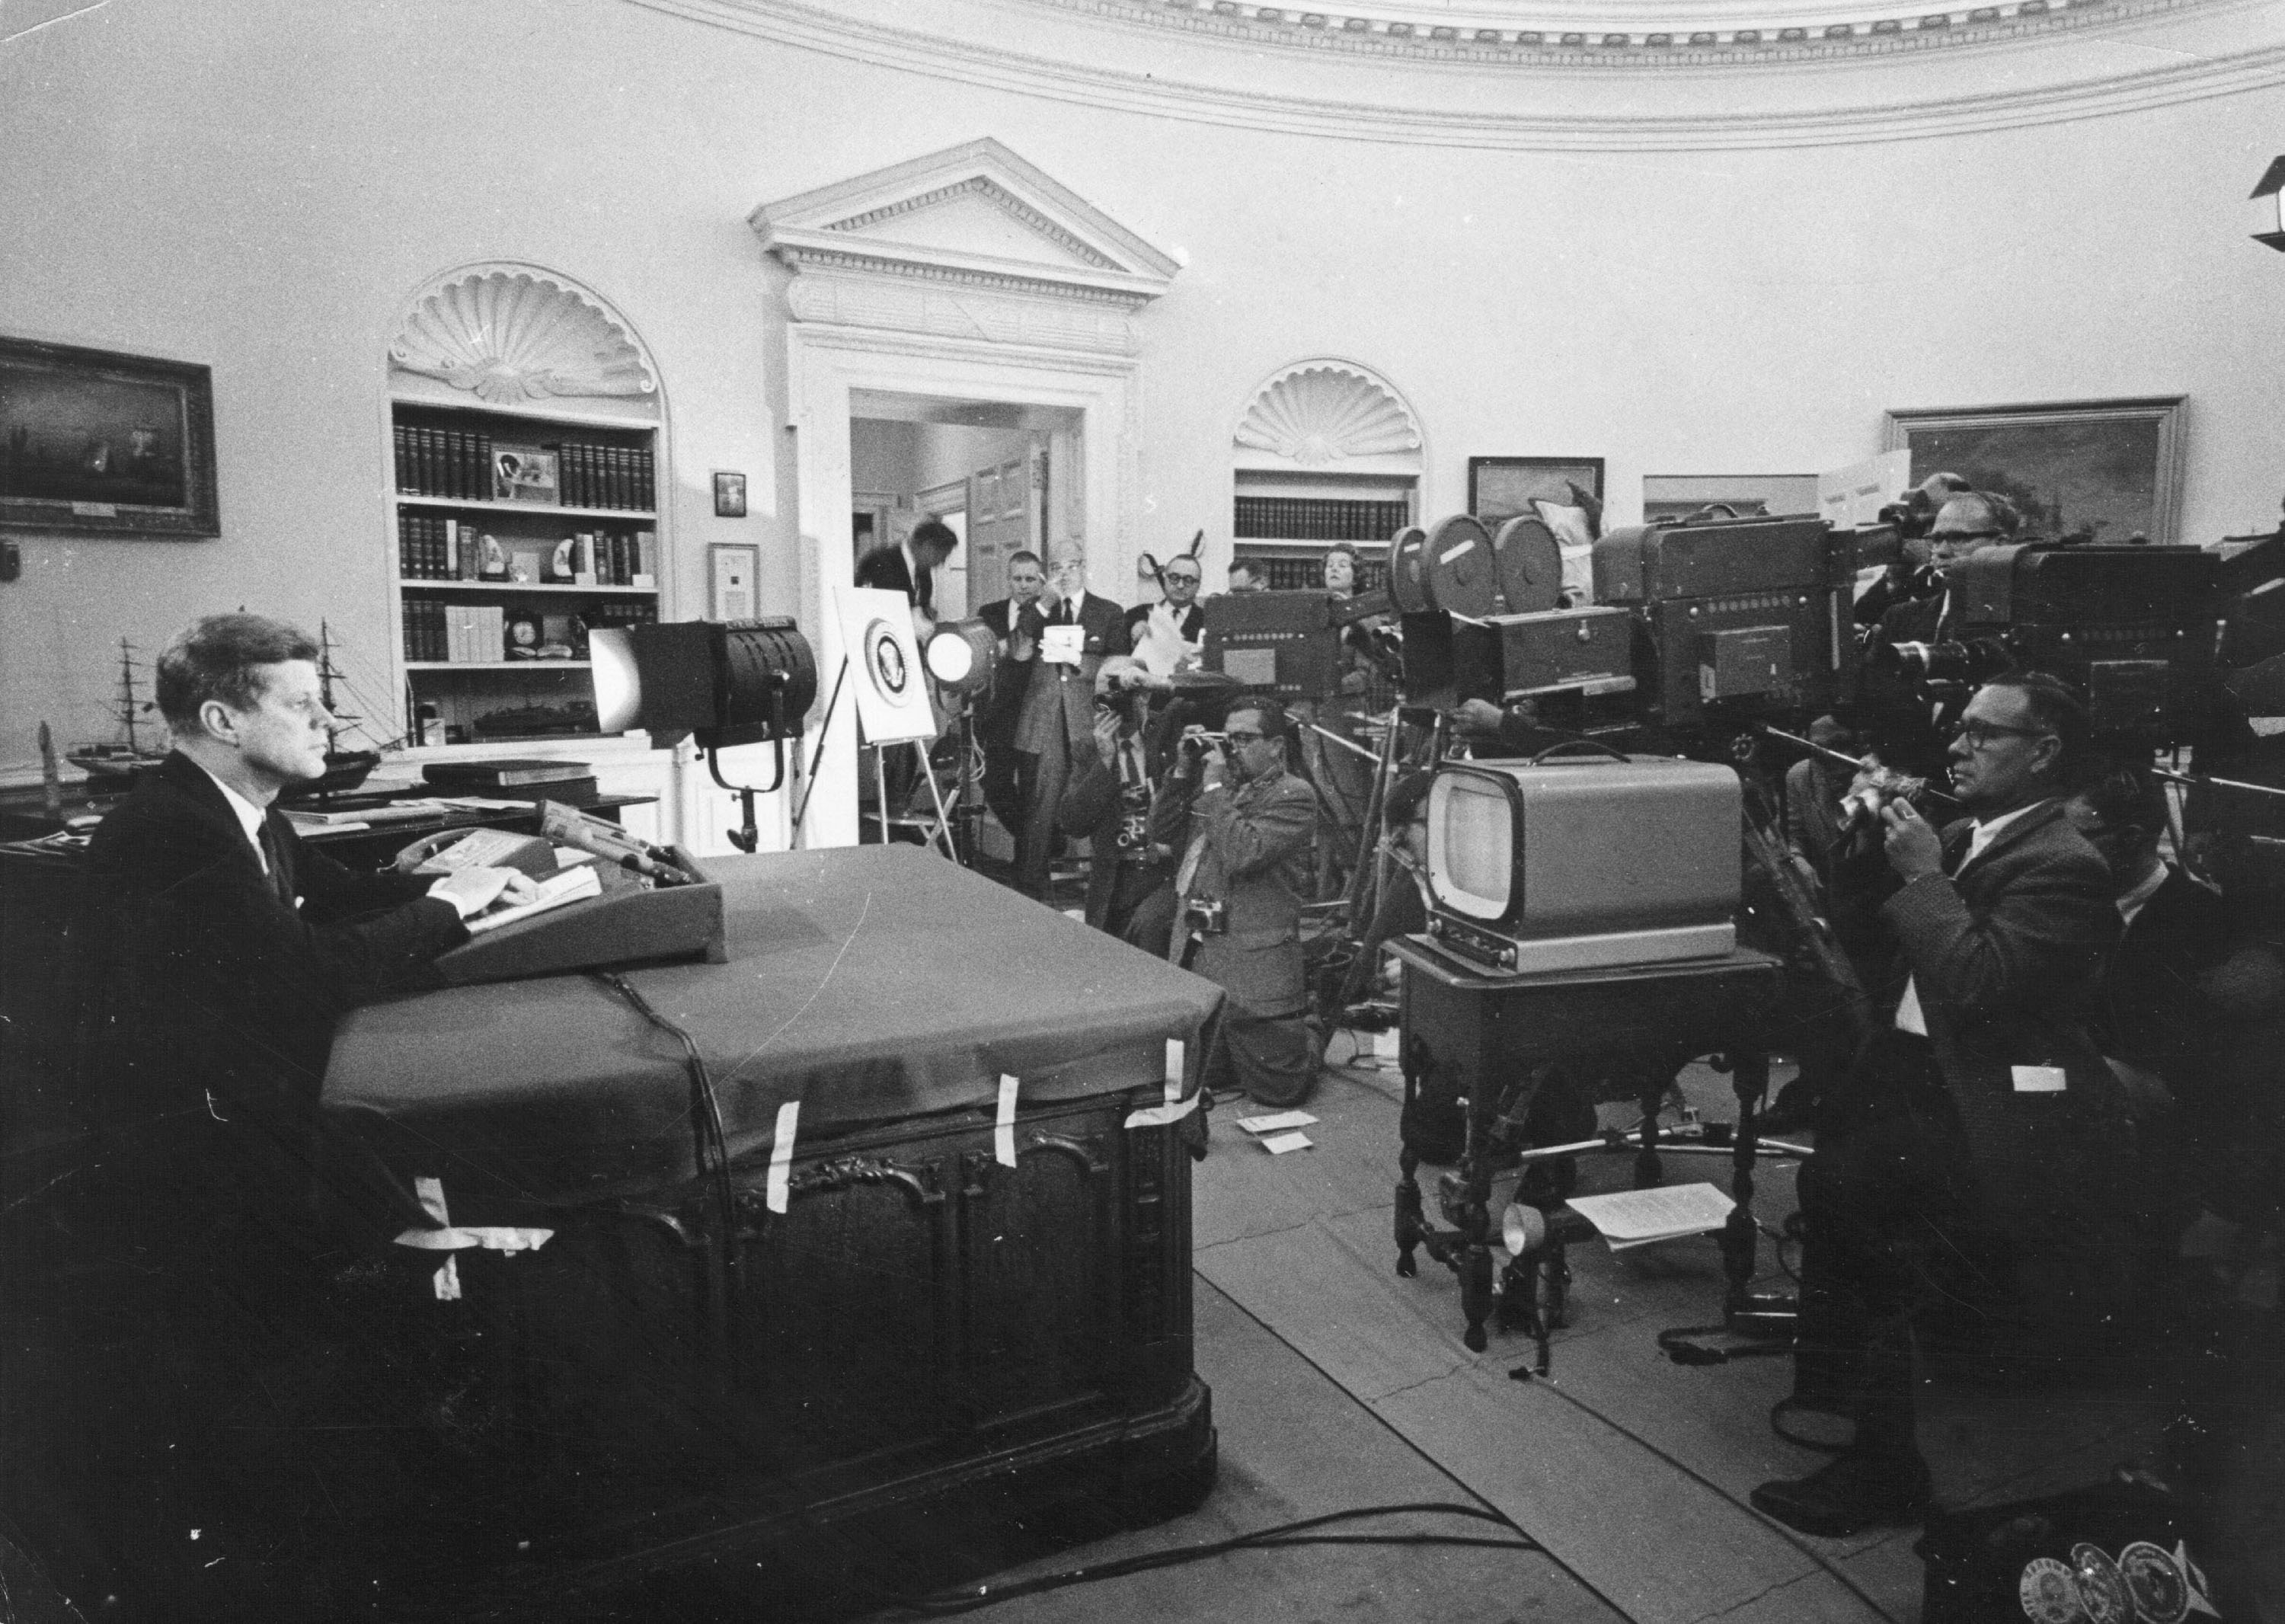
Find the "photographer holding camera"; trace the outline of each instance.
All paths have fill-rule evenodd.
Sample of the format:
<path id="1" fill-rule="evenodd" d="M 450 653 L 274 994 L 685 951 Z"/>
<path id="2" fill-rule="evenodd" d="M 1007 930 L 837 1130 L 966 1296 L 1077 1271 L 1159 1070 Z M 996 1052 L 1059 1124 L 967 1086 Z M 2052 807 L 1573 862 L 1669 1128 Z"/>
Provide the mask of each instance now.
<path id="1" fill-rule="evenodd" d="M 1188 733 L 1150 819 L 1150 840 L 1182 855 L 1173 888 L 1180 904 L 1169 958 L 1220 985 L 1228 995 L 1205 1070 L 1205 1085 L 1221 1092 L 1235 1087 L 1261 1103 L 1283 1108 L 1306 1100 L 1315 1082 L 1315 1059 L 1304 1016 L 1307 992 L 1299 928 L 1302 901 L 1311 879 L 1316 798 L 1307 784 L 1287 771 L 1296 741 L 1293 723 L 1275 701 L 1241 699 L 1229 710 L 1223 735 Z"/>
<path id="2" fill-rule="evenodd" d="M 1878 1029 L 1854 1069 L 1818 1109 L 1818 1149 L 1799 1180 L 1804 1232 L 1794 1401 L 1841 1409 L 1855 1419 L 1855 1440 L 1819 1472 L 1755 1488 L 1755 1507 L 1802 1533 L 1836 1537 L 1880 1524 L 1916 1521 L 1931 1492 L 1914 1433 L 1912 1338 L 1938 1305 L 1967 1306 L 1958 1322 L 1983 1336 L 2035 1330 L 2041 1358 L 2099 1353 L 2103 1331 L 2124 1324 L 2123 1290 L 2131 1274 L 2132 1141 L 2120 1088 L 2089 1032 L 2105 957 L 2120 931 L 2109 868 L 2066 818 L 2064 802 L 2091 732 L 2086 707 L 2064 682 L 2041 672 L 2007 672 L 1976 689 L 1950 743 L 1953 791 L 1967 816 L 1939 833 L 1901 796 L 1879 809 L 1880 847 L 1842 860 L 1887 871 L 1877 914 L 1896 953 Z"/>
<path id="3" fill-rule="evenodd" d="M 1088 924 L 1163 956 L 1167 949 L 1173 914 L 1170 878 L 1174 871 L 1172 849 L 1151 839 L 1150 825 L 1165 766 L 1165 750 L 1137 724 L 1150 689 L 1139 679 L 1148 676 L 1131 656 L 1111 656 L 1098 674 L 1092 750 L 1077 765 L 1057 809 L 1057 828 L 1067 838 L 1088 838 L 1091 856 L 1086 904 Z"/>

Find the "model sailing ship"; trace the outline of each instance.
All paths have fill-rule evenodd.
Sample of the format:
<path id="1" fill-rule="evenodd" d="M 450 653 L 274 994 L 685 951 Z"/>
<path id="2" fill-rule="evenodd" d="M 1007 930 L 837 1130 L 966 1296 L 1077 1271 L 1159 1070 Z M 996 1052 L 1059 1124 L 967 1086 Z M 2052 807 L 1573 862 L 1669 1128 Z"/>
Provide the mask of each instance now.
<path id="1" fill-rule="evenodd" d="M 318 670 L 321 701 L 332 718 L 327 727 L 326 770 L 321 777 L 289 787 L 279 796 L 282 802 L 322 800 L 358 789 L 381 761 L 381 751 L 371 749 L 352 749 L 342 748 L 341 741 L 346 725 L 363 722 L 363 717 L 339 710 L 336 685 L 346 686 L 346 680 L 333 662 L 329 627 L 321 620 Z"/>
<path id="2" fill-rule="evenodd" d="M 165 724 L 154 718 L 155 702 L 139 696 L 137 673 L 145 669 L 135 661 L 133 645 L 122 639 L 118 695 L 112 707 L 122 736 L 112 741 L 80 745 L 65 751 L 65 758 L 87 774 L 91 793 L 120 793 L 130 788 L 138 773 L 155 768 L 167 757 Z M 328 711 L 326 770 L 320 778 L 290 788 L 280 797 L 287 801 L 330 798 L 358 788 L 381 760 L 381 749 L 342 748 L 342 736 L 364 718 L 340 710 L 336 694 L 347 682 L 334 662 L 329 628 L 321 621 L 318 663 L 322 701 Z"/>
<path id="3" fill-rule="evenodd" d="M 122 735 L 110 741 L 78 745 L 65 750 L 65 758 L 87 774 L 90 789 L 98 794 L 130 788 L 137 773 L 156 767 L 167 754 L 164 723 L 151 718 L 156 702 L 138 696 L 137 674 L 142 668 L 134 661 L 135 647 L 123 638 L 120 643 L 119 691 L 112 708 Z"/>

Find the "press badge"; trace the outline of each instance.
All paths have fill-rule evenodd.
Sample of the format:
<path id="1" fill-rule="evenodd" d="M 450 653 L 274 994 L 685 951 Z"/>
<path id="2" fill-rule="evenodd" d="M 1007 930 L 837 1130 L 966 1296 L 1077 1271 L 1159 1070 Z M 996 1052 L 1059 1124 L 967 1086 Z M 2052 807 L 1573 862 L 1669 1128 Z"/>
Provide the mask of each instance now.
<path id="1" fill-rule="evenodd" d="M 2019 1093 L 2059 1093 L 2067 1090 L 2066 1072 L 2062 1067 L 2015 1065 L 2011 1068 L 2014 1090 Z"/>

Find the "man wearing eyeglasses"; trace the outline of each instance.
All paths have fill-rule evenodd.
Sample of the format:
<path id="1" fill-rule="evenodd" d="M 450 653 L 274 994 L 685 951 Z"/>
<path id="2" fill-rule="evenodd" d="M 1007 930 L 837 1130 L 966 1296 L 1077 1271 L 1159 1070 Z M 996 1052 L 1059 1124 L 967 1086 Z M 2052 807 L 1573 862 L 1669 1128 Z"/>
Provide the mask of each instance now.
<path id="1" fill-rule="evenodd" d="M 1205 1086 L 1225 1093 L 1235 1087 L 1263 1104 L 1289 1108 L 1307 1098 L 1315 1083 L 1315 1056 L 1304 1016 L 1307 1000 L 1299 918 L 1313 871 L 1316 798 L 1307 784 L 1286 771 L 1295 743 L 1295 724 L 1274 701 L 1247 699 L 1229 710 L 1222 742 L 1188 738 L 1151 813 L 1150 839 L 1181 856 L 1173 885 L 1179 906 L 1170 958 L 1222 986 L 1228 995 L 1204 1071 Z"/>
<path id="2" fill-rule="evenodd" d="M 1938 510 L 1926 539 L 1931 591 L 1887 609 L 1870 638 L 1860 669 L 1856 710 L 1866 729 L 1873 753 L 1890 768 L 1916 777 L 1932 777 L 1943 771 L 1950 727 L 1958 721 L 1957 699 L 1947 707 L 1934 701 L 1904 676 L 1894 652 L 1906 644 L 1937 644 L 1951 635 L 1959 619 L 1951 577 L 1957 564 L 1986 547 L 2016 537 L 2021 516 L 2007 498 L 1992 493 L 1969 491 L 1951 496 Z"/>
<path id="3" fill-rule="evenodd" d="M 1803 1479 L 1762 1484 L 1751 1498 L 1762 1511 L 1804 1533 L 1836 1536 L 1876 1525 L 1916 1521 L 1932 1490 L 1913 1433 L 1912 1338 L 1936 1303 L 1973 1298 L 1984 1325 L 2041 1325 L 2049 1343 L 2076 1337 L 2086 1351 L 2115 1297 L 2129 1247 L 2125 1102 L 2089 1032 L 2094 997 L 2119 925 L 2107 865 L 2065 817 L 2063 800 L 2090 731 L 2085 704 L 2060 680 L 2041 673 L 2008 673 L 1975 691 L 1950 743 L 1951 784 L 1967 817 L 1938 832 L 1905 800 L 1890 800 L 1880 812 L 1880 848 L 1846 859 L 1888 870 L 1879 916 L 1897 950 L 1886 1018 L 1864 1059 L 1820 1105 L 1817 1153 L 1799 1181 L 1805 1227 L 1795 1399 L 1854 1419 L 1854 1441 L 1826 1467 Z"/>

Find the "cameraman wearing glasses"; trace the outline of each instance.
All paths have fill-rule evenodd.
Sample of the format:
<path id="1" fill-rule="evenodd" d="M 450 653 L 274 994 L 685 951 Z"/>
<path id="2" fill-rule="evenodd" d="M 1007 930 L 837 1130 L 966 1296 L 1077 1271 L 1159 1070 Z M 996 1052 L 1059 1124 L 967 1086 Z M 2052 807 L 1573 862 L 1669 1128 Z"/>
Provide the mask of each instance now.
<path id="1" fill-rule="evenodd" d="M 2120 1322 L 2132 1181 L 2124 1099 L 2089 1032 L 2104 961 L 2119 933 L 2108 867 L 2064 814 L 2090 726 L 2085 706 L 2065 683 L 2041 672 L 2009 672 L 1975 691 L 1950 743 L 1951 784 L 1967 816 L 1938 833 L 1900 796 L 1879 806 L 1880 850 L 1852 854 L 1843 863 L 1883 867 L 1877 914 L 1896 951 L 1875 1036 L 1850 1073 L 1818 1104 L 1818 1150 L 1799 1179 L 1804 1232 L 1794 1402 L 1851 1416 L 1855 1440 L 1824 1469 L 1801 1480 L 1765 1482 L 1751 1496 L 1761 1511 L 1803 1533 L 1836 1537 L 1874 1525 L 1916 1522 L 1932 1490 L 1914 1436 L 1912 1352 L 1915 1323 L 1937 1304 L 1967 1302 L 1960 1326 L 2040 1329 L 2039 1353 L 2095 1351 L 2100 1326 Z"/>
<path id="2" fill-rule="evenodd" d="M 1287 771 L 1296 738 L 1292 721 L 1274 701 L 1243 699 L 1229 711 L 1223 735 L 1190 733 L 1152 811 L 1150 838 L 1181 857 L 1172 888 L 1179 903 L 1170 959 L 1221 985 L 1228 995 L 1205 1070 L 1205 1085 L 1224 1094 L 1236 1087 L 1266 1106 L 1290 1107 L 1306 1100 L 1315 1082 L 1315 1060 L 1304 1017 L 1307 994 L 1299 927 L 1302 902 L 1311 880 L 1316 800 L 1307 783 Z"/>
<path id="3" fill-rule="evenodd" d="M 1951 728 L 1959 713 L 1930 698 L 1907 670 L 1900 652 L 1911 646 L 1941 643 L 1959 621 L 1949 574 L 1959 562 L 1990 545 L 2014 539 L 2022 523 L 2017 510 L 2006 498 L 1991 493 L 1967 491 L 1949 497 L 1938 510 L 1926 537 L 1928 573 L 1922 594 L 1888 608 L 1869 639 L 1858 683 L 1857 706 L 1879 761 L 1901 773 L 1930 778 L 1943 771 Z"/>

